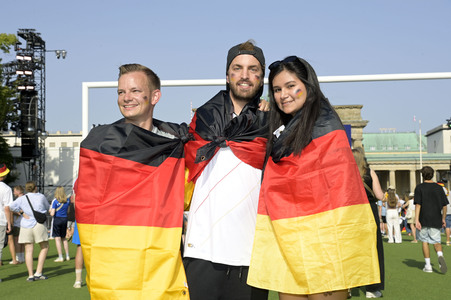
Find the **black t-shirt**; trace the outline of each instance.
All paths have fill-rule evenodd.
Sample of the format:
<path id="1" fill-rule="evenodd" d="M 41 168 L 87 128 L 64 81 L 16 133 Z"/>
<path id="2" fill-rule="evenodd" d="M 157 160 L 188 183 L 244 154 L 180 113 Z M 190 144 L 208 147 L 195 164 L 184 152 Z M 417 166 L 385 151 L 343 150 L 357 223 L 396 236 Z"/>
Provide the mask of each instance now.
<path id="1" fill-rule="evenodd" d="M 442 218 L 441 209 L 448 204 L 448 200 L 442 187 L 435 182 L 429 183 L 425 182 L 420 184 L 415 188 L 414 197 L 414 204 L 417 204 L 421 205 L 419 220 L 422 226 L 423 227 L 442 228 Z"/>

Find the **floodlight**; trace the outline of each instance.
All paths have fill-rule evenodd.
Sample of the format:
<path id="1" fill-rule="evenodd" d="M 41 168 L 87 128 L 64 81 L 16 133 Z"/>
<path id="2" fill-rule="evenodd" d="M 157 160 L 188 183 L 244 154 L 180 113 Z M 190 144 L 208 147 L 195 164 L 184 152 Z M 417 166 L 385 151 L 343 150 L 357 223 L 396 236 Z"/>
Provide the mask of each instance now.
<path id="1" fill-rule="evenodd" d="M 18 54 L 17 53 L 16 58 L 17 60 L 21 60 L 30 61 L 32 60 L 32 57 L 28 55 Z"/>

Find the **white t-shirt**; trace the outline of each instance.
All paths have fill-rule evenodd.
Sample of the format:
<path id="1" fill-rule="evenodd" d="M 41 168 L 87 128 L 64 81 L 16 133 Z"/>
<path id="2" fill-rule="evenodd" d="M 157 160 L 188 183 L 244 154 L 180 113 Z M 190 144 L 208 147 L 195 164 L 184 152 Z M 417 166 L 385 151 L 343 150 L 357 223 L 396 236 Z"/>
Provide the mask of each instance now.
<path id="1" fill-rule="evenodd" d="M 152 132 L 161 136 L 167 137 L 168 138 L 173 139 L 177 138 L 175 136 L 171 134 L 166 132 L 159 129 L 155 126 L 153 126 L 151 130 L 151 132 Z"/>
<path id="2" fill-rule="evenodd" d="M 407 209 L 407 211 L 411 211 L 413 212 L 412 216 L 415 212 L 415 208 L 414 199 L 410 199 L 409 201 L 408 199 L 408 204 L 409 202 Z"/>
<path id="3" fill-rule="evenodd" d="M 0 181 L 0 226 L 6 226 L 7 224 L 7 219 L 5 213 L 5 208 L 6 206 L 10 206 L 13 201 L 12 191 L 10 187 L 4 183 L 5 182 Z"/>
<path id="4" fill-rule="evenodd" d="M 27 228 L 33 228 L 37 222 L 33 215 L 32 209 L 31 208 L 26 197 L 28 196 L 34 210 L 42 213 L 46 213 L 49 209 L 49 204 L 46 198 L 43 194 L 39 193 L 27 193 L 27 194 L 17 198 L 10 206 L 11 210 L 17 212 L 21 210 L 30 217 L 28 218 L 30 219 L 22 218 L 20 225 L 20 227 Z"/>
<path id="5" fill-rule="evenodd" d="M 188 219 L 188 223 L 185 240 L 184 256 L 201 259 L 217 263 L 236 266 L 249 266 L 254 238 L 259 195 L 261 178 L 261 171 L 243 162 L 234 155 L 231 149 L 228 147 L 220 149 L 207 165 L 198 179 L 195 186 Z"/>

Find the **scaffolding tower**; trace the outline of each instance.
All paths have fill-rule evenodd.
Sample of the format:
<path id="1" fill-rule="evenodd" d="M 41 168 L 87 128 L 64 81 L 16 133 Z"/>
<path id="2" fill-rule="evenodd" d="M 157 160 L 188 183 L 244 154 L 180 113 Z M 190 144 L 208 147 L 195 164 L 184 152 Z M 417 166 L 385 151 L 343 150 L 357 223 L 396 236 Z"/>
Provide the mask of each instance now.
<path id="1" fill-rule="evenodd" d="M 21 155 L 20 160 L 26 166 L 25 171 L 25 176 L 28 181 L 35 181 L 40 192 L 44 192 L 45 162 L 45 139 L 47 135 L 45 128 L 46 95 L 45 78 L 45 54 L 46 50 L 45 41 L 41 38 L 40 34 L 33 29 L 19 29 L 17 33 L 18 39 L 14 48 L 16 55 L 15 60 L 2 65 L 6 85 L 16 90 L 18 96 L 15 102 L 15 108 L 18 118 L 17 122 L 11 124 L 11 129 L 15 130 L 17 135 L 21 140 Z"/>

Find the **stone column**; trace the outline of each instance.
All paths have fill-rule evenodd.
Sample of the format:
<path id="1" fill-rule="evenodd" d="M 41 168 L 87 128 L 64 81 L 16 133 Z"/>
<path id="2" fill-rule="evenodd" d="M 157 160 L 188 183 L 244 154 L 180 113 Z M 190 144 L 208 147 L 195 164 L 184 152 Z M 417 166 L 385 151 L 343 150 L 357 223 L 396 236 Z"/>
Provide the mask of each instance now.
<path id="1" fill-rule="evenodd" d="M 389 185 L 394 186 L 396 190 L 396 181 L 395 172 L 394 170 L 390 170 L 389 173 Z"/>
<path id="2" fill-rule="evenodd" d="M 416 171 L 414 170 L 410 170 L 410 192 L 414 192 L 416 185 Z"/>
<path id="3" fill-rule="evenodd" d="M 363 146 L 363 128 L 365 128 L 368 122 L 367 120 L 362 120 L 361 111 L 363 105 L 335 105 L 334 108 L 339 116 L 343 124 L 351 125 L 352 148 L 361 147 Z"/>

